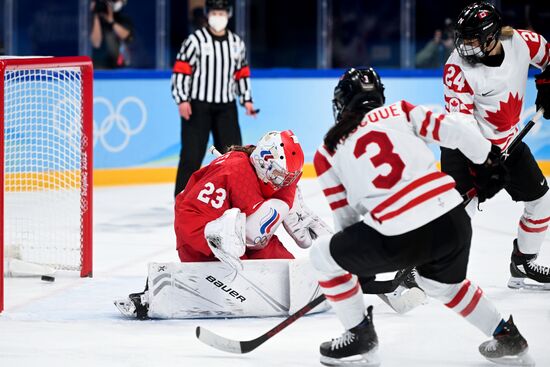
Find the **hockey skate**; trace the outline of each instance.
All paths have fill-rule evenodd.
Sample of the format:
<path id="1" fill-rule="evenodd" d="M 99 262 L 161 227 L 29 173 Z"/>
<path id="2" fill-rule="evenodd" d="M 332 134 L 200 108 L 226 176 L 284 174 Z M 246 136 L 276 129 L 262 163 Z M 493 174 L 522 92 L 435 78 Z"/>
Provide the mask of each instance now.
<path id="1" fill-rule="evenodd" d="M 518 249 L 517 244 L 517 240 L 514 240 L 514 250 L 511 256 L 511 260 L 510 267 L 511 277 L 508 283 L 508 288 L 519 289 L 521 288 L 543 290 L 550 290 L 550 268 L 536 263 L 535 261 L 537 257 L 537 254 L 530 255 L 522 254 Z"/>
<path id="2" fill-rule="evenodd" d="M 117 308 L 124 316 L 132 318 L 136 318 L 140 320 L 145 320 L 149 318 L 148 313 L 147 292 L 140 293 L 136 293 L 130 294 L 127 298 L 123 299 L 115 300 L 114 303 Z"/>
<path id="3" fill-rule="evenodd" d="M 332 340 L 321 344 L 320 349 L 321 356 L 320 359 L 321 364 L 328 366 L 345 366 L 364 367 L 379 366 L 380 364 L 378 353 L 378 339 L 373 325 L 372 312 L 373 306 L 367 307 L 367 314 L 364 320 L 357 326 L 347 331 L 338 338 Z"/>
<path id="4" fill-rule="evenodd" d="M 480 353 L 488 360 L 497 364 L 517 366 L 535 366 L 535 362 L 528 353 L 528 346 L 527 342 L 519 332 L 513 321 L 512 315 L 504 325 L 502 331 L 497 334 L 491 340 L 483 342 L 479 347 Z"/>

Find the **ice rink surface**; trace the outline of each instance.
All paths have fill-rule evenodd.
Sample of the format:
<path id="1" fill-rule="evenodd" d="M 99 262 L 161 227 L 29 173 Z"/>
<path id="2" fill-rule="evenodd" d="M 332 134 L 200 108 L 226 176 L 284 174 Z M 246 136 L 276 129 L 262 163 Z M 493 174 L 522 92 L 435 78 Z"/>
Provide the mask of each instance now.
<path id="1" fill-rule="evenodd" d="M 143 367 L 148 366 L 319 366 L 318 346 L 321 342 L 337 336 L 343 331 L 332 312 L 304 317 L 256 350 L 246 355 L 230 355 L 210 348 L 197 340 L 194 331 L 198 324 L 222 335 L 243 340 L 255 338 L 280 322 L 282 318 L 197 320 L 141 321 L 123 319 L 111 302 L 115 299 L 143 289 L 147 262 L 178 261 L 172 225 L 173 211 L 172 185 L 152 185 L 94 189 L 94 278 L 81 280 L 75 276 L 58 276 L 53 284 L 36 279 L 6 279 L 6 310 L 0 317 L 0 367 L 119 366 Z M 507 193 L 502 193 L 481 208 L 474 220 L 474 233 L 468 277 L 482 288 L 506 317 L 512 313 L 520 330 L 529 341 L 531 353 L 540 367 L 550 366 L 550 341 L 546 338 L 550 329 L 550 292 L 516 291 L 507 288 L 509 258 L 522 205 L 512 202 Z M 477 351 L 478 346 L 487 337 L 434 299 L 405 315 L 398 315 L 374 296 L 366 296 L 366 303 L 374 304 L 374 321 L 381 345 L 380 353 L 383 366 L 395 367 L 492 366 Z M 315 180 L 304 180 L 301 184 L 307 204 L 331 223 L 330 210 Z M 550 266 L 550 239 L 546 239 L 539 261 Z M 307 251 L 289 243 L 288 248 L 299 257 L 307 255 Z"/>

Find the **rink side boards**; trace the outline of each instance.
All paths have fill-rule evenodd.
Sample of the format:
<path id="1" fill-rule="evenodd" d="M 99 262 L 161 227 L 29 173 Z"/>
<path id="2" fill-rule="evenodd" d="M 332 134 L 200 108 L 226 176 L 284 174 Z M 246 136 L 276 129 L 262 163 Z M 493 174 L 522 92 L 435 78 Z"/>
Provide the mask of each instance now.
<path id="1" fill-rule="evenodd" d="M 94 172 L 94 187 L 105 186 L 139 185 L 146 184 L 153 184 L 174 183 L 176 175 L 176 167 L 162 167 L 160 168 L 139 168 L 117 169 L 96 169 Z M 303 178 L 315 178 L 316 174 L 312 163 L 305 163 Z M 545 176 L 550 176 L 550 161 L 538 161 L 540 167 Z"/>

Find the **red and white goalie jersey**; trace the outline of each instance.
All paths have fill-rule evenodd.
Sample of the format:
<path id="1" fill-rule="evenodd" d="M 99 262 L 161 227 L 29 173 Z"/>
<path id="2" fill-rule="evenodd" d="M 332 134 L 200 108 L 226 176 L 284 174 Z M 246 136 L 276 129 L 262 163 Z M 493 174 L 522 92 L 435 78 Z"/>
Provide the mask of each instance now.
<path id="1" fill-rule="evenodd" d="M 393 104 L 375 109 L 366 114 L 359 126 L 344 141 L 339 143 L 335 152 L 331 153 L 323 146 L 318 149 L 314 158 L 314 163 L 321 186 L 333 212 L 336 230 L 340 230 L 361 220 L 384 235 L 398 235 L 415 229 L 446 213 L 463 201 L 460 195 L 454 188 L 456 184 L 451 177 L 437 170 L 435 158 L 427 143 L 433 142 L 449 148 L 458 148 L 475 163 L 481 163 L 485 161 L 490 150 L 490 143 L 480 133 L 471 116 L 457 113 L 445 115 L 434 114 L 422 106 L 414 106 L 404 100 Z"/>
<path id="2" fill-rule="evenodd" d="M 481 63 L 471 64 L 461 58 L 455 49 L 448 60 L 444 69 L 444 87 L 446 110 L 450 112 L 460 112 L 473 115 L 485 137 L 503 149 L 507 147 L 517 132 L 516 126 L 519 121 L 523 106 L 529 66 L 532 65 L 543 70 L 547 67 L 550 60 L 550 46 L 542 35 L 526 30 L 514 30 L 512 37 L 501 37 L 501 41 L 504 52 L 504 59 L 501 65 L 497 67 L 490 67 Z"/>
<path id="3" fill-rule="evenodd" d="M 231 208 L 239 208 L 247 217 L 260 208 L 262 203 L 271 198 L 281 199 L 289 208 L 293 205 L 297 184 L 297 180 L 291 185 L 283 188 L 273 193 L 269 196 L 262 193 L 260 181 L 246 153 L 234 151 L 217 158 L 208 165 L 200 169 L 193 174 L 182 192 L 176 196 L 174 225 L 177 239 L 177 248 L 181 261 L 212 261 L 217 259 L 209 248 L 204 235 L 204 229 L 207 223 L 218 218 L 227 210 Z M 276 235 L 272 235 L 264 249 L 252 253 L 248 250 L 242 258 L 285 258 L 291 256 L 278 239 Z M 275 216 L 265 223 L 267 235 L 274 222 Z"/>

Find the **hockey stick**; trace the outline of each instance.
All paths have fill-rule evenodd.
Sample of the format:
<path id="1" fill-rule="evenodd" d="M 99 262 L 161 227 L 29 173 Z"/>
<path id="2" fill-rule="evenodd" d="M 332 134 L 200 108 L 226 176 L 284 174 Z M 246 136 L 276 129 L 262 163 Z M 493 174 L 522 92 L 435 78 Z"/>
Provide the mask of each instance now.
<path id="1" fill-rule="evenodd" d="M 219 157 L 223 155 L 218 151 L 214 145 L 213 145 L 209 147 L 208 151 L 213 155 L 216 157 Z"/>
<path id="2" fill-rule="evenodd" d="M 268 340 L 294 322 L 323 302 L 326 298 L 324 294 L 322 294 L 311 301 L 299 310 L 265 333 L 255 339 L 244 341 L 240 341 L 229 339 L 214 333 L 205 328 L 198 326 L 196 329 L 196 337 L 204 343 L 219 350 L 231 353 L 242 354 L 247 353 L 254 350 Z"/>
<path id="3" fill-rule="evenodd" d="M 540 108 L 535 114 L 529 122 L 524 126 L 514 138 L 507 148 L 501 153 L 501 160 L 506 161 L 510 155 L 519 145 L 527 134 L 535 125 L 540 119 L 544 113 L 544 109 Z M 463 204 L 465 205 L 469 204 L 472 199 L 477 195 L 474 189 L 473 189 L 461 195 L 463 199 Z"/>
<path id="4" fill-rule="evenodd" d="M 244 341 L 229 339 L 214 333 L 207 329 L 199 326 L 196 329 L 196 337 L 204 343 L 214 348 L 231 353 L 242 354 L 247 353 L 254 350 L 281 331 L 316 307 L 327 298 L 322 294 L 308 303 L 299 310 L 262 335 L 252 340 Z M 395 289 L 407 276 L 407 274 L 411 272 L 413 268 L 407 268 L 402 275 L 391 281 L 385 282 L 380 282 L 372 281 L 371 284 L 377 283 L 385 285 L 389 283 L 393 283 L 390 288 Z M 378 296 L 397 312 L 402 313 L 407 312 L 404 310 L 398 310 L 388 301 L 383 299 L 384 294 Z M 403 308 L 410 307 L 407 303 Z M 363 288 L 363 293 L 371 293 L 367 292 Z M 394 291 L 387 288 L 389 292 Z"/>
<path id="5" fill-rule="evenodd" d="M 502 154 L 502 160 L 506 160 L 509 156 L 517 147 L 530 130 L 531 130 L 544 114 L 544 109 L 540 108 L 532 118 L 513 140 L 508 147 Z"/>
<path id="6" fill-rule="evenodd" d="M 326 299 L 324 294 L 321 294 L 292 315 L 291 315 L 267 332 L 260 336 L 254 339 L 246 341 L 240 341 L 226 338 L 214 333 L 207 329 L 200 326 L 196 326 L 196 337 L 204 343 L 214 348 L 231 353 L 242 354 L 247 353 L 253 350 L 297 320 L 317 306 Z M 209 152 L 217 157 L 221 156 L 221 154 L 214 146 L 210 146 Z"/>

